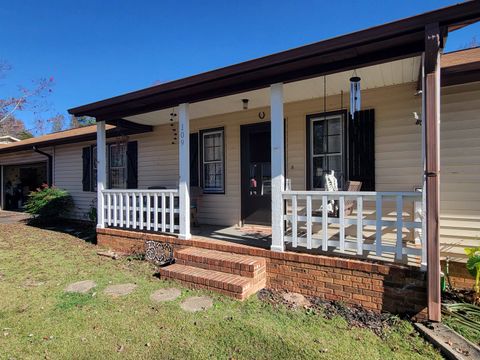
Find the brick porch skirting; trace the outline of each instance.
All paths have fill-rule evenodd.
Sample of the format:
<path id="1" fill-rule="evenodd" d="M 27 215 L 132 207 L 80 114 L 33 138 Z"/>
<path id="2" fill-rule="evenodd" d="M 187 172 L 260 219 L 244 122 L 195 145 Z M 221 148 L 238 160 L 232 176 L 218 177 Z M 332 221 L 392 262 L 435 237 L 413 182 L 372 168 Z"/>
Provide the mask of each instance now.
<path id="1" fill-rule="evenodd" d="M 144 249 L 144 241 L 151 240 L 170 243 L 174 245 L 174 249 L 178 250 L 187 247 L 196 247 L 266 258 L 267 282 L 267 287 L 286 290 L 319 297 L 329 300 L 341 301 L 351 305 L 360 305 L 368 309 L 379 312 L 385 311 L 397 314 L 407 314 L 420 319 L 426 318 L 427 310 L 426 273 L 415 267 L 374 261 L 351 259 L 335 256 L 317 255 L 292 252 L 275 252 L 250 246 L 237 244 L 219 240 L 194 238 L 190 240 L 181 240 L 173 236 L 135 231 L 112 229 L 97 229 L 97 237 L 98 245 L 123 253 L 142 253 Z"/>

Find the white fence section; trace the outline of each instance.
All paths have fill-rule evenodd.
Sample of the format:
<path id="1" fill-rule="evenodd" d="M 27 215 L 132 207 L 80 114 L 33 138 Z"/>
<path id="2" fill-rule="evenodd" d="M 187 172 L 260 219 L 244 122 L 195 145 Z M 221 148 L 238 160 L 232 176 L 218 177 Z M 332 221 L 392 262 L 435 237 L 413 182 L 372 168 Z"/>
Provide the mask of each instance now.
<path id="1" fill-rule="evenodd" d="M 303 246 L 307 249 L 318 249 L 324 251 L 337 250 L 341 252 L 352 251 L 358 255 L 370 255 L 381 256 L 385 253 L 391 253 L 397 261 L 402 260 L 404 255 L 418 256 L 422 264 L 426 264 L 426 246 L 422 232 L 423 216 L 415 215 L 415 211 L 422 202 L 422 194 L 418 192 L 358 192 L 340 191 L 336 192 L 314 191 L 284 191 L 282 196 L 285 203 L 283 218 L 286 222 L 284 241 L 294 247 Z"/>
<path id="2" fill-rule="evenodd" d="M 178 190 L 174 189 L 168 190 L 140 190 L 136 189 L 128 190 L 116 190 L 103 190 L 102 194 L 104 198 L 104 212 L 105 226 L 139 230 L 143 230 L 167 233 L 178 233 L 179 229 L 178 221 L 179 215 L 179 209 Z"/>

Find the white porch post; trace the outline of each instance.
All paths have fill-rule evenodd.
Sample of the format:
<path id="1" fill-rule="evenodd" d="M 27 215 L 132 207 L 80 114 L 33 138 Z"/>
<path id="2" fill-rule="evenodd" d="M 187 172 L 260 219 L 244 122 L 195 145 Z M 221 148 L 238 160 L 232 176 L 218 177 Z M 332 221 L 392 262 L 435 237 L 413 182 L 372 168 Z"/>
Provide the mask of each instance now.
<path id="1" fill-rule="evenodd" d="M 189 144 L 190 133 L 189 132 L 189 103 L 184 103 L 179 105 L 179 205 L 180 217 L 179 228 L 180 226 L 179 237 L 182 239 L 188 239 L 191 237 L 190 230 L 190 202 L 189 189 L 190 167 Z"/>
<path id="2" fill-rule="evenodd" d="M 271 182 L 272 186 L 271 194 L 272 202 L 272 240 L 271 251 L 284 251 L 284 243 L 283 239 L 284 231 L 282 191 L 284 191 L 284 121 L 283 94 L 283 83 L 272 84 L 270 90 L 271 122 L 271 172 L 272 178 Z"/>
<path id="3" fill-rule="evenodd" d="M 106 141 L 105 122 L 101 121 L 97 123 L 97 228 L 104 228 L 105 226 L 104 215 L 105 217 L 103 190 L 105 189 L 107 177 L 106 172 Z"/>

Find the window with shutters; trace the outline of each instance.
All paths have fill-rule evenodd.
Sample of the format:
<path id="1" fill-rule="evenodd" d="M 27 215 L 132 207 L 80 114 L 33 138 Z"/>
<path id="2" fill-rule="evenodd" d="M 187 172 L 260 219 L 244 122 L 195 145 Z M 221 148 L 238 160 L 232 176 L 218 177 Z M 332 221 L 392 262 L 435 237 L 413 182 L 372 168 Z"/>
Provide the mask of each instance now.
<path id="1" fill-rule="evenodd" d="M 375 191 L 375 116 L 374 109 L 365 109 L 356 113 L 354 118 L 347 116 L 347 111 L 340 111 L 316 114 L 307 116 L 307 189 L 316 190 L 324 190 L 325 186 L 324 181 L 325 174 L 333 170 L 338 181 L 338 189 L 344 189 L 348 180 L 362 182 L 361 191 Z"/>
<path id="2" fill-rule="evenodd" d="M 115 143 L 107 144 L 107 187 L 113 189 L 137 188 L 137 144 L 135 141 L 126 143 Z M 83 178 L 82 182 L 84 191 L 97 191 L 97 147 L 93 145 L 83 149 Z"/>
<path id="3" fill-rule="evenodd" d="M 338 181 L 339 188 L 343 188 L 345 180 L 345 133 L 344 129 L 345 125 L 345 117 L 343 113 L 336 113 L 334 114 L 325 114 L 313 115 L 308 117 L 309 134 L 309 147 L 308 151 L 309 155 L 309 180 L 310 188 L 314 190 L 323 190 L 325 186 L 324 181 L 324 176 L 333 170 Z"/>

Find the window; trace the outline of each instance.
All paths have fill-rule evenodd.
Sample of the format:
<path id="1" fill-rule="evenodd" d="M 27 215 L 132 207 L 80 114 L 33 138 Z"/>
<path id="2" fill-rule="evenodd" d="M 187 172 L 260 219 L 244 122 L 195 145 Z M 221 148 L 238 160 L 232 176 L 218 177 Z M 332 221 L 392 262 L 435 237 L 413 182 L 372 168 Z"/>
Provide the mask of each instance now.
<path id="1" fill-rule="evenodd" d="M 126 143 L 115 143 L 107 144 L 107 187 L 113 189 L 137 188 L 138 167 L 137 162 L 137 142 L 134 141 Z M 84 191 L 97 191 L 97 147 L 94 145 L 83 149 L 83 177 L 82 182 Z"/>
<path id="2" fill-rule="evenodd" d="M 324 189 L 324 175 L 333 170 L 338 181 L 339 188 L 343 188 L 344 184 L 345 176 L 344 125 L 344 113 L 332 114 L 321 114 L 308 117 L 309 135 L 309 180 L 311 189 Z"/>
<path id="3" fill-rule="evenodd" d="M 108 174 L 109 184 L 111 189 L 125 189 L 127 182 L 127 167 L 126 144 L 124 143 L 109 144 L 109 163 Z"/>
<path id="4" fill-rule="evenodd" d="M 201 132 L 201 142 L 202 169 L 201 167 L 202 175 L 202 184 L 205 193 L 224 193 L 224 131 L 222 127 L 221 129 L 205 130 Z"/>

